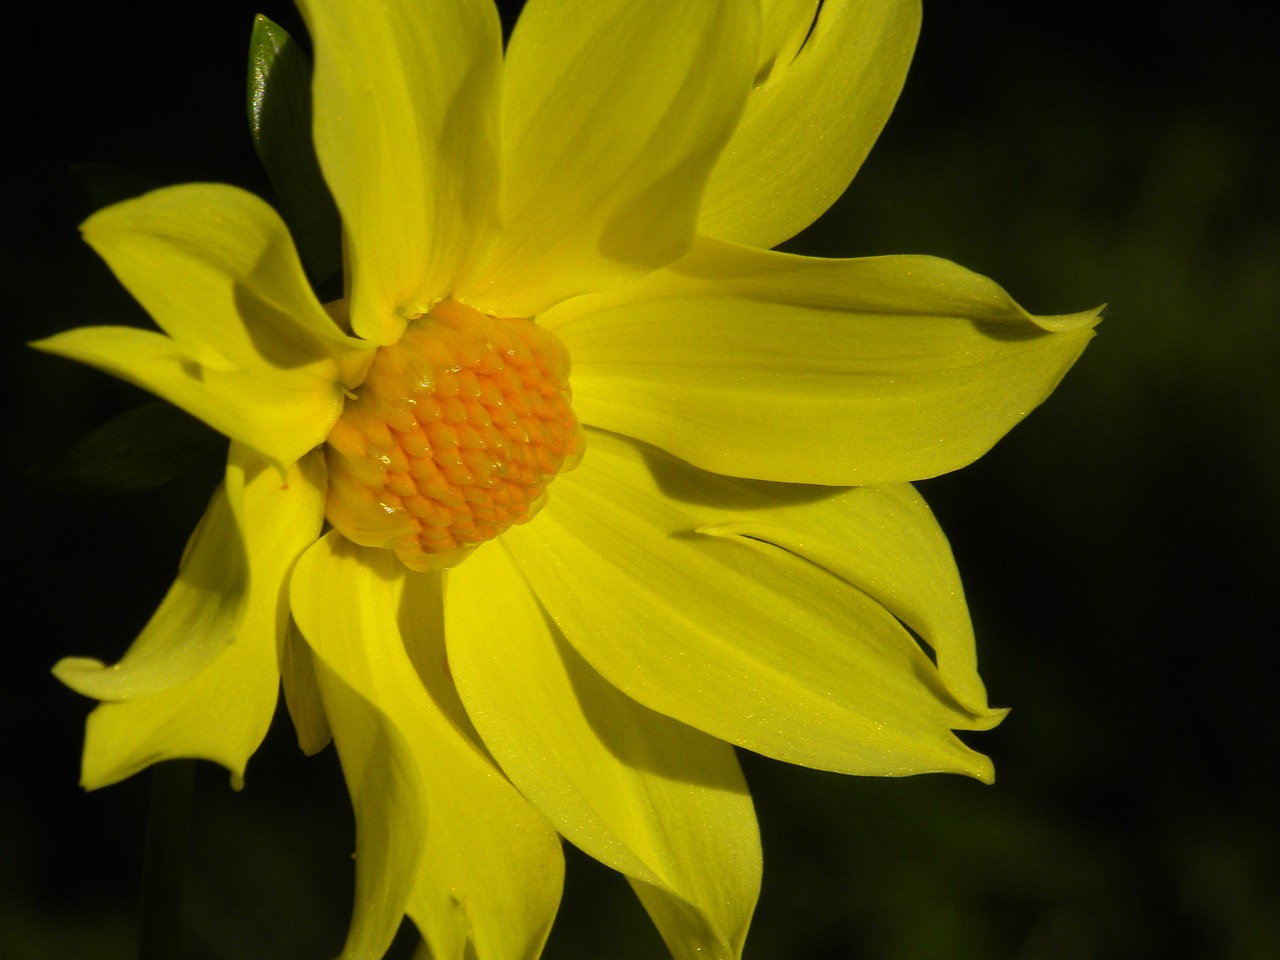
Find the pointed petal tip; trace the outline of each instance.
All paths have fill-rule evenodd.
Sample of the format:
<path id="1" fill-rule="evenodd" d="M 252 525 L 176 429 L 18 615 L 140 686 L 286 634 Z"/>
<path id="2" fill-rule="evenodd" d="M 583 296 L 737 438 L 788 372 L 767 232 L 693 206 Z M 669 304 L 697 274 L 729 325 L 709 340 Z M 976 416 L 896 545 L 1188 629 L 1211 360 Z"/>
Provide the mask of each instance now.
<path id="1" fill-rule="evenodd" d="M 938 773 L 957 774 L 971 778 L 989 786 L 995 784 L 996 774 L 994 763 L 990 757 L 972 748 L 959 737 L 952 733 L 951 737 L 954 750 L 952 756 L 956 759 L 955 763 L 934 771 Z M 975 723 L 971 729 L 977 732 L 988 730 L 995 726 L 1008 711 L 1003 709 L 992 711 L 993 716 Z"/>
<path id="2" fill-rule="evenodd" d="M 1104 303 L 1093 308 L 1069 314 L 1044 316 L 1040 316 L 1028 314 L 1028 318 L 1037 326 L 1049 333 L 1061 333 L 1075 331 L 1092 330 L 1103 320 L 1108 304 Z"/>
<path id="3" fill-rule="evenodd" d="M 975 724 L 974 730 L 983 731 L 993 729 L 1001 723 L 1011 711 L 1011 708 L 1005 707 L 989 707 L 979 719 L 978 724 Z"/>
<path id="4" fill-rule="evenodd" d="M 58 351 L 56 341 L 61 334 L 53 334 L 53 335 L 35 340 L 25 341 L 28 347 L 44 353 L 58 355 Z"/>
<path id="5" fill-rule="evenodd" d="M 979 766 L 969 775 L 988 786 L 994 785 L 996 777 L 994 765 L 988 758 L 983 757 L 984 763 Z"/>

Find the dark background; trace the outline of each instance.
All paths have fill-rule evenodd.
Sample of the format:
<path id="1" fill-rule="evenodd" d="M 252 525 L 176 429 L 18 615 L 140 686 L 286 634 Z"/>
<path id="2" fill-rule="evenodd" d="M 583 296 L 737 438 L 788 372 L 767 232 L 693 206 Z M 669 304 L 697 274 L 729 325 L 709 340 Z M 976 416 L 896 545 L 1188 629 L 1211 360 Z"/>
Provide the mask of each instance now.
<path id="1" fill-rule="evenodd" d="M 1280 788 L 1276 683 L 1265 652 L 1274 644 L 1280 537 L 1280 201 L 1276 75 L 1272 42 L 1237 9 L 1223 22 L 1190 19 L 1147 0 L 964 4 L 930 0 L 916 62 L 895 116 L 846 198 L 793 248 L 826 255 L 937 253 L 995 278 L 1032 311 L 1065 312 L 1111 303 L 1098 337 L 1052 399 L 974 467 L 921 485 L 951 537 L 969 594 L 992 701 L 1014 707 L 1003 727 L 971 739 L 996 760 L 995 787 L 940 776 L 898 781 L 844 778 L 744 757 L 765 836 L 766 880 L 747 955 L 755 960 L 1067 960 L 1182 957 L 1263 960 L 1280 955 Z M 180 548 L 212 485 L 211 471 L 193 470 L 160 493 L 105 499 L 63 494 L 23 474 L 143 395 L 96 372 L 24 349 L 22 341 L 81 324 L 125 321 L 137 311 L 74 231 L 85 210 L 64 174 L 72 162 L 118 163 L 162 184 L 212 178 L 264 190 L 243 124 L 244 53 L 255 6 L 234 1 L 185 6 L 151 1 L 97 5 L 74 15 L 29 9 L 9 21 L 15 52 L 6 62 L 9 119 L 3 178 L 6 409 L 10 611 L 0 692 L 7 748 L 0 802 L 0 958 L 129 958 L 132 954 L 148 776 L 87 795 L 75 785 L 86 702 L 54 682 L 47 668 L 64 653 L 118 658 L 166 588 Z M 351 821 L 333 752 L 305 761 L 278 725 L 235 795 L 220 769 L 201 767 L 188 886 L 188 958 L 303 960 L 336 954 L 349 916 Z M 662 958 L 664 949 L 622 880 L 572 855 L 565 901 L 546 957 Z M 274 1 L 260 9 L 292 28 L 294 12 Z"/>

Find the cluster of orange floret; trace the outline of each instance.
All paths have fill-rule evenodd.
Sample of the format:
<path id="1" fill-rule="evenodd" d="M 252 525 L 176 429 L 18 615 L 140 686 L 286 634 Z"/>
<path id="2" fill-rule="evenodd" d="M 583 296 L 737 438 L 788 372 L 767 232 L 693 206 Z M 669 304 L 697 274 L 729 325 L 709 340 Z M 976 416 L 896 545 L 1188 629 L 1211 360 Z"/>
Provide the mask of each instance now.
<path id="1" fill-rule="evenodd" d="M 532 517 L 540 505 L 547 485 L 561 470 L 575 466 L 583 447 L 582 432 L 570 406 L 568 355 L 559 340 L 528 319 L 490 317 L 448 299 L 409 324 L 399 341 L 378 351 L 366 377 L 327 438 L 328 491 L 327 518 L 336 529 L 355 544 L 391 548 L 409 569 L 424 570 L 455 566 L 473 547 Z"/>

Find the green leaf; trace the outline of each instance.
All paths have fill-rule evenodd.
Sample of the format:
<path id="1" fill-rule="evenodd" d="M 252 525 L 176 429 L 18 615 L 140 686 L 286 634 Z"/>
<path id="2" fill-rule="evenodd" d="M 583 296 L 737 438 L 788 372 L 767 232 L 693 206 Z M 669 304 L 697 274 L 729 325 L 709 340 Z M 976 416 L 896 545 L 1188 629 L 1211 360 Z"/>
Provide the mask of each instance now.
<path id="1" fill-rule="evenodd" d="M 157 489 L 173 479 L 203 457 L 222 450 L 223 439 L 199 421 L 167 403 L 156 402 L 143 405 L 111 419 L 78 441 L 55 459 L 32 470 L 29 474 L 34 481 L 68 491 L 104 494 L 125 494 Z"/>
<path id="2" fill-rule="evenodd" d="M 247 97 L 250 132 L 258 154 L 278 198 L 281 215 L 289 227 L 309 279 L 315 287 L 322 288 L 338 274 L 342 265 L 341 232 L 339 215 L 320 170 L 311 135 L 311 62 L 290 35 L 280 26 L 261 14 L 256 17 L 250 43 Z"/>

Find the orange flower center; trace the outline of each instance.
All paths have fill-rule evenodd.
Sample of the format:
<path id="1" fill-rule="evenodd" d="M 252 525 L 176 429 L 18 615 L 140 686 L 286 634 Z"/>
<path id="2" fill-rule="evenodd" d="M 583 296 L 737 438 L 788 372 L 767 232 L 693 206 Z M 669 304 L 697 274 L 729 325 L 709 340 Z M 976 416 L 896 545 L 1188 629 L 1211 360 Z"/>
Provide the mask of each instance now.
<path id="1" fill-rule="evenodd" d="M 530 518 L 542 504 L 548 483 L 563 469 L 572 469 L 581 455 L 584 437 L 570 406 L 568 354 L 558 339 L 528 319 L 490 317 L 448 299 L 410 323 L 398 342 L 378 350 L 367 376 L 327 438 L 328 492 L 326 511 L 329 522 L 346 538 L 361 545 L 390 548 L 408 568 L 419 571 L 453 567 L 477 545 Z"/>

